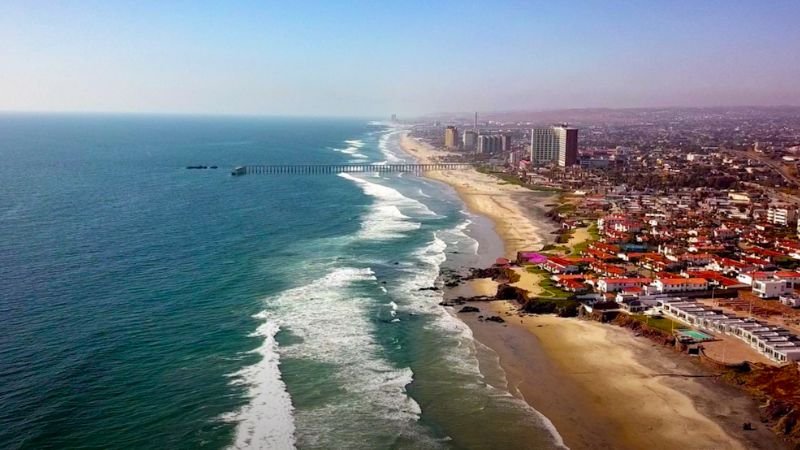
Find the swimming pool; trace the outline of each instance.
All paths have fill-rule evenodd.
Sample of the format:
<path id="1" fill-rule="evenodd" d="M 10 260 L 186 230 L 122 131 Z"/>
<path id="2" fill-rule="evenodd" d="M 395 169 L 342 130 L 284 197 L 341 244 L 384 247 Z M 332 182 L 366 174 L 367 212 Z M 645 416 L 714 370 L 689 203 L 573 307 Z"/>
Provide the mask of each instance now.
<path id="1" fill-rule="evenodd" d="M 712 340 L 714 336 L 695 330 L 679 330 L 678 333 L 683 336 L 691 338 L 696 341 L 701 341 Z"/>

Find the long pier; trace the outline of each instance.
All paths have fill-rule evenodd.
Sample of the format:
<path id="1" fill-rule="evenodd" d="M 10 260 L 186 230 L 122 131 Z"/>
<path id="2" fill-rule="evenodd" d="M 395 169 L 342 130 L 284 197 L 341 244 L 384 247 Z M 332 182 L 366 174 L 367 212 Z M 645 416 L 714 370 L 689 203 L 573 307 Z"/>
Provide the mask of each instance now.
<path id="1" fill-rule="evenodd" d="M 472 168 L 474 164 L 466 163 L 432 163 L 430 164 L 331 164 L 307 165 L 253 165 L 239 166 L 233 169 L 230 175 L 239 176 L 253 174 L 265 174 L 269 175 L 288 174 L 326 174 L 349 173 L 382 173 L 401 172 L 422 173 L 428 171 L 439 171 L 464 170 Z"/>

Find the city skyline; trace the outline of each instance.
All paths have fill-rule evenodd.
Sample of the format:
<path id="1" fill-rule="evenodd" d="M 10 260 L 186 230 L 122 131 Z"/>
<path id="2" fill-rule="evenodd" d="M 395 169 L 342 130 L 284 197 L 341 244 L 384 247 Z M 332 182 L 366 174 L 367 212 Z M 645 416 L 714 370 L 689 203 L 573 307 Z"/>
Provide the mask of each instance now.
<path id="1" fill-rule="evenodd" d="M 495 111 L 606 107 L 613 108 L 760 105 L 800 105 L 800 88 L 794 80 L 800 75 L 800 31 L 791 22 L 800 12 L 800 5 L 786 1 L 771 3 L 768 9 L 758 2 L 643 2 L 609 8 L 601 2 L 520 4 L 515 2 L 366 4 L 351 3 L 334 6 L 323 3 L 288 4 L 241 2 L 231 6 L 206 2 L 192 5 L 112 2 L 55 3 L 10 1 L 0 7 L 0 61 L 0 111 L 46 111 L 345 116 L 406 116 L 449 111 Z"/>

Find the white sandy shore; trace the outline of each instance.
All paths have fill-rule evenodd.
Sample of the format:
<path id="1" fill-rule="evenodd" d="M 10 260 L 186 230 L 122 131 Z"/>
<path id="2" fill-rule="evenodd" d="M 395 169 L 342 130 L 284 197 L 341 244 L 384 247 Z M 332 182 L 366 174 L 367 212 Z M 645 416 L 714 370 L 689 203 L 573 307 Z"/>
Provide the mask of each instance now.
<path id="1" fill-rule="evenodd" d="M 701 375 L 703 371 L 693 364 L 622 329 L 594 322 L 545 316 L 521 317 L 505 315 L 513 306 L 504 301 L 480 306 L 485 313 L 502 314 L 507 320 L 507 326 L 482 322 L 470 317 L 464 319 L 473 329 L 476 338 L 496 352 L 508 377 L 510 390 L 550 418 L 571 448 L 732 449 L 755 448 L 779 448 L 781 444 L 771 432 L 762 426 L 755 432 L 741 432 L 742 421 L 758 422 L 755 403 L 744 394 L 706 379 L 674 375 Z M 518 250 L 537 249 L 548 241 L 547 234 L 553 227 L 533 217 L 526 207 L 526 197 L 535 195 L 525 188 L 500 182 L 497 178 L 473 171 L 429 172 L 425 175 L 453 186 L 471 211 L 488 217 L 494 221 L 498 233 L 504 241 L 506 256 L 513 257 Z M 403 148 L 422 162 L 431 162 L 447 154 L 406 135 L 401 141 Z M 538 280 L 536 276 L 525 272 L 517 285 L 535 293 Z M 488 292 L 494 285 L 475 281 L 465 289 Z M 552 197 L 544 199 L 539 202 L 553 202 Z"/>
<path id="2" fill-rule="evenodd" d="M 426 172 L 426 176 L 446 183 L 454 187 L 471 211 L 489 217 L 494 223 L 505 244 L 505 255 L 514 258 L 517 251 L 541 247 L 544 238 L 554 227 L 546 223 L 537 223 L 531 219 L 529 208 L 524 207 L 520 201 L 523 197 L 530 203 L 544 204 L 555 201 L 555 197 L 546 195 L 537 197 L 532 196 L 530 190 L 523 187 L 503 182 L 495 177 L 472 170 L 465 171 L 436 171 Z M 449 153 L 434 149 L 429 145 L 405 135 L 401 139 L 401 146 L 421 162 L 433 162 Z"/>

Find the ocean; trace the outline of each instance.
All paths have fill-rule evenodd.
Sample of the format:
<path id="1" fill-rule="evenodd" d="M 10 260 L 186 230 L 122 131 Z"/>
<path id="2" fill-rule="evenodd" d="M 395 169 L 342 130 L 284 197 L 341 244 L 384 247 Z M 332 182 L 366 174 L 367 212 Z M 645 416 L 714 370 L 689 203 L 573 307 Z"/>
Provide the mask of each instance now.
<path id="1" fill-rule="evenodd" d="M 441 268 L 460 270 L 491 261 L 483 243 L 498 239 L 485 219 L 471 215 L 450 187 L 409 174 L 267 175 L 229 176 L 230 168 L 242 164 L 319 164 L 357 162 L 380 164 L 410 160 L 399 150 L 400 129 L 368 120 L 107 115 L 0 114 L 0 432 L 0 448 L 248 448 L 281 449 L 558 448 L 561 440 L 546 418 L 503 389 L 502 372 L 492 367 L 491 352 L 473 340 L 469 328 L 439 305 L 442 292 L 420 289 L 434 286 Z M 219 169 L 187 170 L 193 164 L 218 165 Z"/>

